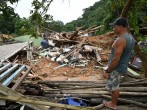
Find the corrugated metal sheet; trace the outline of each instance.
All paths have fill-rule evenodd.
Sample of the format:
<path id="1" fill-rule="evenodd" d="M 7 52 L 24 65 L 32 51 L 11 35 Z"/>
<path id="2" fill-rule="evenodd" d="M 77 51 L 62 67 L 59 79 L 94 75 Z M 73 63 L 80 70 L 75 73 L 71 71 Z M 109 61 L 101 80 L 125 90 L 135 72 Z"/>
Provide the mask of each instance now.
<path id="1" fill-rule="evenodd" d="M 8 86 L 14 79 L 15 81 L 15 83 L 11 88 L 14 90 L 18 87 L 28 74 L 30 71 L 31 69 L 32 68 L 26 65 L 15 64 L 9 63 L 1 63 L 0 70 L 0 84 L 5 85 L 3 86 Z M 20 74 L 21 73 L 23 74 Z"/>

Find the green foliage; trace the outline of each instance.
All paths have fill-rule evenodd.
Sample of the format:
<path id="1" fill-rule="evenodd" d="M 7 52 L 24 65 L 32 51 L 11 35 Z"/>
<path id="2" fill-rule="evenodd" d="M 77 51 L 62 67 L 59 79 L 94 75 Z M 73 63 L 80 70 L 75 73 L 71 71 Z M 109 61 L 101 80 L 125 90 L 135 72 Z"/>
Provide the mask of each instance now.
<path id="1" fill-rule="evenodd" d="M 12 4 L 18 2 L 18 0 L 2 0 L 0 3 L 0 32 L 6 34 L 10 34 L 14 32 L 15 28 L 14 27 L 15 23 L 17 20 L 18 18 L 19 20 L 19 16 L 16 14 L 15 13 L 13 8 L 7 5 L 8 2 Z"/>
<path id="2" fill-rule="evenodd" d="M 15 32 L 18 36 L 25 35 L 30 35 L 30 33 L 34 35 L 32 36 L 36 36 L 38 35 L 34 33 L 36 33 L 36 29 L 35 31 L 34 27 L 30 21 L 31 20 L 29 20 L 25 18 L 21 19 L 20 19 L 16 21 L 15 26 Z"/>
<path id="3" fill-rule="evenodd" d="M 65 30 L 65 31 L 69 32 L 70 31 L 74 31 L 75 29 L 74 23 L 67 23 L 64 28 Z"/>
<path id="4" fill-rule="evenodd" d="M 29 18 L 30 22 L 31 20 L 32 26 L 33 26 L 31 32 L 30 30 L 28 34 L 29 34 L 33 37 L 38 37 L 38 34 L 39 36 L 41 29 L 39 28 L 43 26 L 42 25 L 46 24 L 47 22 L 52 21 L 52 16 L 48 14 L 45 13 L 47 12 L 50 5 L 53 0 L 33 0 L 32 4 L 33 10 L 31 10 L 31 16 Z"/>
<path id="5" fill-rule="evenodd" d="M 54 21 L 46 23 L 47 24 L 46 28 L 48 28 L 54 31 L 59 32 L 63 31 L 63 29 L 64 25 L 62 21 Z"/>
<path id="6" fill-rule="evenodd" d="M 112 11 L 111 14 L 107 8 L 108 6 L 108 1 L 110 0 L 102 0 L 98 2 L 97 2 L 92 6 L 90 6 L 90 7 L 83 10 L 83 14 L 81 18 L 79 18 L 76 20 L 66 24 L 65 27 L 70 27 L 65 29 L 68 31 L 75 30 L 77 26 L 78 27 L 84 27 L 84 29 L 91 27 L 95 25 L 105 25 L 105 27 L 99 31 L 98 31 L 93 34 L 99 34 L 109 31 L 110 29 L 108 25 L 111 20 L 112 17 L 114 16 L 111 16 L 115 14 Z"/>
<path id="7" fill-rule="evenodd" d="M 65 31 L 72 31 L 76 29 L 78 27 L 82 27 L 86 29 L 95 25 L 104 25 L 104 28 L 99 31 L 98 31 L 93 34 L 101 34 L 111 30 L 109 23 L 114 21 L 117 17 L 119 17 L 123 8 L 127 1 L 128 0 L 101 0 L 95 3 L 94 5 L 87 8 L 83 10 L 83 12 L 82 17 L 78 18 L 78 19 L 68 23 L 65 25 L 60 21 L 53 21 L 53 19 L 51 15 L 45 13 L 47 12 L 50 5 L 53 0 L 32 0 L 32 5 L 33 9 L 30 12 L 31 16 L 27 19 L 20 19 L 18 15 L 14 13 L 14 9 L 7 5 L 8 2 L 12 4 L 17 2 L 20 0 L 1 0 L 0 7 L 0 31 L 3 33 L 13 33 L 14 31 L 19 35 L 25 34 L 29 34 L 32 36 L 37 37 L 40 33 L 42 30 L 42 26 L 58 32 Z M 128 18 L 130 26 L 131 27 L 135 29 L 135 34 L 139 36 L 139 27 L 147 26 L 147 1 L 145 0 L 134 0 L 134 2 L 129 14 Z M 138 36 L 139 40 L 142 38 Z"/>
<path id="8" fill-rule="evenodd" d="M 133 2 L 133 5 L 129 13 L 129 16 L 128 16 L 130 27 L 134 28 L 135 32 L 133 33 L 139 37 L 137 37 L 139 41 L 140 40 L 142 39 L 142 38 L 139 32 L 139 28 L 145 26 L 147 26 L 147 24 L 145 20 L 146 20 L 147 16 L 147 10 L 146 12 L 147 8 L 147 1 L 145 0 L 141 0 L 139 1 L 137 0 Z"/>
<path id="9" fill-rule="evenodd" d="M 119 17 L 121 13 L 123 8 L 125 5 L 127 1 L 128 0 L 100 0 L 100 1 L 95 3 L 94 5 L 87 8 L 83 10 L 83 14 L 81 18 L 78 18 L 78 19 L 66 24 L 65 27 L 69 25 L 70 25 L 70 28 L 66 28 L 70 31 L 70 30 L 74 30 L 77 27 L 83 27 L 88 28 L 94 25 L 104 25 L 104 28 L 94 34 L 101 34 L 109 31 L 112 30 L 110 26 L 109 27 L 109 23 L 114 21 L 115 19 Z M 135 34 L 139 33 L 138 28 L 139 30 L 139 27 L 147 26 L 147 1 L 145 0 L 134 0 L 134 2 L 130 11 L 129 12 L 128 19 L 130 26 L 130 27 L 135 29 Z"/>

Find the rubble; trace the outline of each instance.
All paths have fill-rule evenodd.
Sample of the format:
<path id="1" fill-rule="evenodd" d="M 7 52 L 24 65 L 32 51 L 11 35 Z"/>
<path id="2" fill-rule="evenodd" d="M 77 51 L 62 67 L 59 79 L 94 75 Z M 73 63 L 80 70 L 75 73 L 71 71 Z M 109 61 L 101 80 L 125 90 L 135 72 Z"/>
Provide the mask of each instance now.
<path id="1" fill-rule="evenodd" d="M 104 36 L 95 36 L 89 37 L 91 36 L 86 37 L 80 36 L 80 35 L 90 32 L 90 30 L 89 29 L 84 31 L 85 32 L 79 32 L 80 28 L 74 32 L 70 34 L 69 33 L 67 34 L 65 33 L 57 34 L 51 37 L 52 36 L 48 36 L 45 38 L 49 40 L 48 41 L 49 48 L 44 51 L 40 53 L 40 55 L 46 57 L 47 59 L 51 59 L 51 61 L 56 61 L 62 64 L 66 63 L 68 66 L 73 65 L 76 67 L 82 67 L 87 65 L 92 62 L 88 62 L 88 60 L 93 60 L 97 61 L 98 64 L 103 65 L 101 62 L 103 61 L 107 61 L 108 59 L 108 53 L 105 53 L 106 49 L 108 51 L 110 51 L 111 44 L 113 43 L 112 39 L 114 36 L 114 34 L 112 33 L 108 33 Z M 92 31 L 96 29 L 101 27 L 102 26 L 91 29 Z M 84 64 L 80 62 L 84 60 L 85 64 Z M 107 54 L 107 58 L 105 57 Z M 54 46 L 53 44 L 54 42 Z"/>
<path id="2" fill-rule="evenodd" d="M 100 103 L 104 100 L 108 100 L 110 94 L 104 89 L 105 83 L 102 76 L 104 71 L 107 67 L 108 56 L 110 52 L 111 46 L 115 38 L 114 33 L 109 32 L 104 35 L 92 36 L 85 36 L 85 34 L 92 32 L 96 29 L 98 29 L 102 26 L 98 27 L 94 27 L 90 29 L 83 31 L 79 28 L 74 32 L 63 33 L 59 33 L 51 36 L 46 36 L 46 40 L 48 41 L 48 48 L 43 49 L 39 48 L 34 50 L 31 46 L 26 49 L 27 53 L 18 54 L 12 58 L 9 58 L 10 62 L 15 62 L 28 65 L 33 68 L 28 75 L 24 75 L 25 72 L 21 72 L 21 73 L 25 79 L 23 82 L 18 82 L 19 88 L 16 89 L 17 93 L 15 92 L 6 93 L 6 96 L 0 96 L 0 100 L 1 99 L 9 100 L 17 102 L 22 102 L 19 104 L 26 105 L 40 108 L 47 109 L 61 108 L 76 109 L 92 110 L 99 109 L 103 109 L 104 105 Z M 122 84 L 120 88 L 121 90 L 121 97 L 119 98 L 120 110 L 128 107 L 133 110 L 134 108 L 130 106 L 141 107 L 138 109 L 143 110 L 147 108 L 146 103 L 146 99 L 142 98 L 147 96 L 146 91 L 146 79 L 141 79 L 137 80 L 133 78 L 128 77 L 126 83 Z M 58 103 L 61 98 L 65 98 L 67 96 L 78 98 L 82 98 L 88 101 L 90 107 L 79 107 L 63 105 Z M 128 80 L 134 80 L 134 82 L 128 82 Z M 139 89 L 134 89 L 137 85 Z M 19 95 L 18 92 L 23 94 L 25 95 Z M 54 100 L 56 101 L 53 104 L 52 101 Z M 14 79 L 13 83 L 17 82 Z M 4 87 L 0 85 L 2 89 Z M 43 98 L 47 99 L 49 100 L 44 100 Z M 49 106 L 46 108 L 43 106 Z M 141 78 L 140 76 L 136 78 Z M 3 91 L 4 93 L 7 91 Z"/>

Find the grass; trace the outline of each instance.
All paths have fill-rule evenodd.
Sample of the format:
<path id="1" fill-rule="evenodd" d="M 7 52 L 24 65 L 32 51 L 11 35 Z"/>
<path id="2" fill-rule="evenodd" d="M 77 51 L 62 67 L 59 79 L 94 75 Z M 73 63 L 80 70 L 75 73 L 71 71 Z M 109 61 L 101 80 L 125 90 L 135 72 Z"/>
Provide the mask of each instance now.
<path id="1" fill-rule="evenodd" d="M 41 37 L 35 38 L 31 37 L 31 39 L 29 35 L 24 35 L 26 36 L 21 36 L 14 38 L 16 41 L 23 41 L 21 42 L 33 41 L 35 47 L 39 47 L 40 45 L 40 41 L 41 43 L 42 39 Z"/>

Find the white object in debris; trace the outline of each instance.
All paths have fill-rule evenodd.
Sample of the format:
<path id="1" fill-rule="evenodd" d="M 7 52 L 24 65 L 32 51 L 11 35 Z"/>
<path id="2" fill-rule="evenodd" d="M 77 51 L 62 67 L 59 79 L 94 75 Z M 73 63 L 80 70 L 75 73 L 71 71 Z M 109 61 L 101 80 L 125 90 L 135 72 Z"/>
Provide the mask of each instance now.
<path id="1" fill-rule="evenodd" d="M 63 52 L 68 52 L 72 49 L 66 48 L 65 48 L 64 47 Z"/>
<path id="2" fill-rule="evenodd" d="M 67 63 L 70 61 L 68 59 L 64 59 L 64 62 Z"/>
<path id="3" fill-rule="evenodd" d="M 59 53 L 61 52 L 48 52 L 48 55 L 54 57 L 61 54 Z"/>
<path id="4" fill-rule="evenodd" d="M 52 57 L 51 60 L 51 61 L 55 61 L 56 57 Z"/>
<path id="5" fill-rule="evenodd" d="M 88 45 L 85 45 L 84 47 L 86 51 L 92 52 L 93 49 Z"/>
<path id="6" fill-rule="evenodd" d="M 60 37 L 59 33 L 57 33 L 54 37 L 57 39 L 61 39 L 58 37 Z"/>
<path id="7" fill-rule="evenodd" d="M 5 106 L 6 105 L 6 101 L 4 100 L 0 100 L 0 104 L 1 106 Z"/>
<path id="8" fill-rule="evenodd" d="M 80 59 L 84 58 L 83 57 L 82 54 L 79 54 L 78 57 Z"/>
<path id="9" fill-rule="evenodd" d="M 55 46 L 55 43 L 53 43 L 53 40 L 48 40 L 48 44 L 51 46 Z"/>
<path id="10" fill-rule="evenodd" d="M 84 37 L 88 37 L 89 35 L 87 32 L 86 34 L 80 35 L 80 36 Z"/>
<path id="11" fill-rule="evenodd" d="M 63 59 L 64 57 L 65 56 L 61 55 L 55 60 L 57 61 L 61 61 L 62 57 Z"/>
<path id="12" fill-rule="evenodd" d="M 103 49 L 98 47 L 88 45 L 84 45 L 87 47 L 95 50 L 101 51 Z"/>
<path id="13" fill-rule="evenodd" d="M 57 62 L 62 60 L 65 56 L 61 55 L 56 59 Z M 64 59 L 64 62 L 67 62 L 65 63 L 70 62 L 66 59 Z"/>
<path id="14" fill-rule="evenodd" d="M 74 66 L 79 67 L 85 67 L 87 65 L 85 64 L 78 64 L 77 66 L 77 64 Z"/>
<path id="15" fill-rule="evenodd" d="M 95 66 L 95 68 L 103 68 L 101 69 L 105 70 L 109 67 L 107 66 Z"/>
<path id="16" fill-rule="evenodd" d="M 20 109 L 20 110 L 24 110 L 25 105 L 23 105 Z"/>
<path id="17" fill-rule="evenodd" d="M 33 50 L 33 43 L 29 43 L 31 42 L 29 40 L 28 43 L 27 47 L 29 50 L 27 50 L 27 60 L 31 61 L 33 58 L 32 51 L 31 50 Z"/>
<path id="18" fill-rule="evenodd" d="M 61 49 L 57 47 L 55 47 L 54 46 L 53 51 L 59 51 Z"/>

